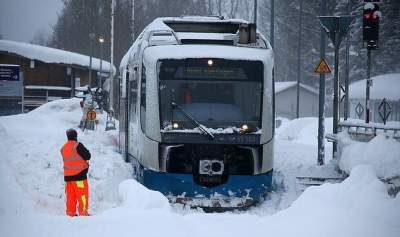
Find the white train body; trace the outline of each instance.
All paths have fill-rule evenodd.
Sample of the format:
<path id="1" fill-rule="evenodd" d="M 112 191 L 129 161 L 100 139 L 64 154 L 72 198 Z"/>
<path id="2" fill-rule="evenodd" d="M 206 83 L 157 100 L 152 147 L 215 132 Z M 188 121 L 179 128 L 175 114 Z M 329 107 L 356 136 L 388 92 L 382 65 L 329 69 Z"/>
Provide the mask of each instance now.
<path id="1" fill-rule="evenodd" d="M 227 206 L 242 207 L 252 204 L 265 194 L 271 186 L 273 165 L 274 117 L 273 51 L 264 37 L 258 33 L 255 43 L 240 43 L 242 35 L 238 32 L 248 23 L 241 20 L 223 20 L 215 18 L 196 17 L 183 17 L 181 18 L 158 18 L 143 31 L 123 58 L 120 68 L 120 138 L 121 150 L 128 160 L 134 165 L 135 177 L 147 187 L 161 192 L 172 200 L 200 206 Z"/>

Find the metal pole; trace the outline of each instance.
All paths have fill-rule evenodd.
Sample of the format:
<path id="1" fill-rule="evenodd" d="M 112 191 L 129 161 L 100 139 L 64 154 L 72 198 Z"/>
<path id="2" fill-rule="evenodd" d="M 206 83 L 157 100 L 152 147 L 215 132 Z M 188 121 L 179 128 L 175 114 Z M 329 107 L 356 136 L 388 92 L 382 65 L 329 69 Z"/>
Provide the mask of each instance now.
<path id="1" fill-rule="evenodd" d="M 20 112 L 24 113 L 24 107 L 25 103 L 24 98 L 24 76 L 23 72 L 20 71 L 19 76 L 20 76 L 21 84 L 22 93 L 21 102 L 21 109 L 22 111 Z"/>
<path id="2" fill-rule="evenodd" d="M 350 38 L 350 29 L 347 34 L 346 41 L 346 48 L 345 67 L 345 87 L 344 112 L 344 120 L 348 120 L 347 119 L 349 116 L 349 72 L 349 58 Z M 348 0 L 347 3 L 347 14 L 350 15 L 351 5 L 350 0 Z"/>
<path id="3" fill-rule="evenodd" d="M 135 0 L 132 0 L 132 19 L 131 17 L 132 21 L 132 30 L 131 28 L 132 32 L 132 42 L 136 41 L 135 40 L 135 33 L 134 29 L 136 28 L 134 28 L 135 16 L 134 12 L 135 6 Z"/>
<path id="4" fill-rule="evenodd" d="M 113 75 L 114 74 L 113 69 L 114 69 L 113 66 L 114 46 L 114 23 L 115 11 L 115 7 L 116 1 L 114 0 L 112 0 L 111 4 L 111 37 L 110 41 L 111 45 L 110 65 L 110 76 L 109 74 L 110 90 L 109 94 L 110 102 L 110 107 L 113 111 L 114 93 L 114 89 L 113 91 L 114 86 Z"/>
<path id="5" fill-rule="evenodd" d="M 98 80 L 98 88 L 101 88 L 102 86 L 102 65 L 103 49 L 103 43 L 100 43 L 100 74 Z"/>
<path id="6" fill-rule="evenodd" d="M 253 12 L 254 16 L 253 17 L 254 19 L 253 20 L 254 24 L 257 24 L 257 0 L 254 0 L 254 8 Z"/>
<path id="7" fill-rule="evenodd" d="M 324 135 L 325 131 L 325 95 L 325 74 L 320 73 L 319 88 L 319 109 L 318 132 L 318 159 L 317 161 L 318 165 L 324 165 L 325 159 Z M 320 41 L 320 56 L 321 58 L 325 58 L 326 39 L 326 35 L 325 31 L 321 26 Z M 322 0 L 321 3 L 321 8 L 320 12 L 322 16 L 326 14 L 326 0 Z"/>
<path id="8" fill-rule="evenodd" d="M 274 0 L 271 0 L 271 18 L 270 22 L 271 20 L 270 27 L 271 25 L 270 30 L 270 43 L 272 48 L 274 48 L 274 21 L 275 17 L 274 8 Z"/>
<path id="9" fill-rule="evenodd" d="M 337 134 L 338 132 L 339 112 L 339 95 L 338 97 L 339 89 L 339 76 L 338 72 L 339 66 L 339 32 L 335 32 L 335 40 L 334 45 L 335 43 L 334 68 L 334 88 L 333 109 L 333 134 Z M 333 141 L 333 159 L 337 158 L 336 157 L 337 149 L 337 143 Z M 340 24 L 340 21 L 337 21 L 337 24 Z M 339 29 L 339 26 L 337 26 L 336 29 Z"/>
<path id="10" fill-rule="evenodd" d="M 303 0 L 300 0 L 299 17 L 299 26 L 298 45 L 298 54 L 297 81 L 297 99 L 296 114 L 296 118 L 299 118 L 299 114 L 300 98 L 300 90 L 301 72 L 301 44 L 302 26 L 302 10 Z"/>
<path id="11" fill-rule="evenodd" d="M 92 70 L 92 41 L 90 38 L 90 55 L 89 70 L 89 87 L 91 87 Z"/>
<path id="12" fill-rule="evenodd" d="M 366 98 L 365 113 L 366 111 L 365 118 L 365 122 L 368 123 L 370 122 L 370 94 L 371 78 L 370 72 L 371 68 L 371 49 L 368 49 L 367 52 L 367 72 L 366 91 Z"/>

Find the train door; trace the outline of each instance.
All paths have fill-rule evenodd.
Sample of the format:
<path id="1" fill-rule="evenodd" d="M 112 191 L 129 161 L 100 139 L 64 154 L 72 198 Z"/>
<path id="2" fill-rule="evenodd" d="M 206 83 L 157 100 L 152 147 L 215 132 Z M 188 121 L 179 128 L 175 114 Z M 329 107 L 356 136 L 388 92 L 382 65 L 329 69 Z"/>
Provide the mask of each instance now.
<path id="1" fill-rule="evenodd" d="M 129 138 L 128 141 L 129 145 L 128 148 L 129 154 L 136 158 L 137 158 L 137 152 L 138 142 L 137 138 L 138 120 L 138 114 L 137 103 L 138 93 L 139 72 L 138 74 L 139 69 L 137 64 L 135 64 L 131 70 L 130 72 L 129 85 L 129 89 L 128 93 L 129 99 L 128 98 L 129 103 L 128 114 L 128 122 L 129 120 L 128 127 Z"/>

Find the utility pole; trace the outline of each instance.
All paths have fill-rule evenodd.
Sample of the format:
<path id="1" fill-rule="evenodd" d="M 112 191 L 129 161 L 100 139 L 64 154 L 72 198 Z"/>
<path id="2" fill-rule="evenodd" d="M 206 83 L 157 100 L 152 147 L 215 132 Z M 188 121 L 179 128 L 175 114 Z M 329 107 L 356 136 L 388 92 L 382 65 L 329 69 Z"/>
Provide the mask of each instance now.
<path id="1" fill-rule="evenodd" d="M 334 46 L 335 48 L 334 53 L 335 51 L 334 58 L 334 80 L 333 85 L 334 89 L 333 104 L 333 134 L 337 134 L 338 133 L 339 113 L 339 73 L 339 52 L 340 50 L 339 33 L 335 33 L 334 38 Z M 333 142 L 333 158 L 336 158 L 337 150 L 337 142 Z M 336 24 L 336 29 L 339 29 L 340 20 L 335 22 Z"/>
<path id="2" fill-rule="evenodd" d="M 93 42 L 96 36 L 95 37 L 95 33 L 91 33 L 89 34 L 90 46 L 90 55 L 89 60 L 90 58 L 89 63 L 89 87 L 91 87 L 92 75 L 92 63 L 93 47 Z"/>
<path id="3" fill-rule="evenodd" d="M 274 22 L 275 18 L 274 5 L 274 0 L 271 0 L 271 4 L 270 8 L 271 14 L 270 33 L 270 43 L 272 48 L 274 48 Z"/>
<path id="4" fill-rule="evenodd" d="M 134 29 L 135 30 L 134 26 L 135 20 L 135 13 L 134 15 L 135 11 L 134 13 L 135 5 L 135 0 L 132 0 L 132 17 L 131 19 L 132 23 L 131 21 L 132 27 L 131 26 L 132 36 L 132 44 L 135 40 L 135 33 Z"/>
<path id="5" fill-rule="evenodd" d="M 371 76 L 371 72 L 370 74 L 371 68 L 371 50 L 369 47 L 367 50 L 367 72 L 366 91 L 366 103 L 365 101 L 366 111 L 365 122 L 368 123 L 370 122 L 370 88 L 372 83 Z"/>
<path id="6" fill-rule="evenodd" d="M 254 0 L 254 6 L 253 15 L 254 13 L 253 17 L 254 19 L 253 20 L 254 24 L 257 24 L 257 0 Z"/>
<path id="7" fill-rule="evenodd" d="M 325 87 L 325 74 L 321 73 L 320 75 L 319 86 L 319 109 L 318 132 L 318 159 L 317 161 L 318 165 L 324 165 L 325 159 L 325 145 L 324 141 L 325 127 L 325 92 L 326 94 Z M 320 55 L 321 59 L 325 59 L 326 39 L 326 35 L 322 27 L 321 26 L 320 41 Z M 321 2 L 321 6 L 320 13 L 323 17 L 326 13 L 326 0 L 322 0 Z"/>
<path id="8" fill-rule="evenodd" d="M 302 16 L 303 0 L 298 0 L 300 1 L 299 12 L 299 26 L 298 45 L 298 56 L 297 75 L 297 99 L 296 114 L 296 118 L 299 118 L 300 97 L 300 90 L 301 72 L 301 45 L 302 27 Z"/>
<path id="9" fill-rule="evenodd" d="M 99 36 L 98 40 L 100 45 L 100 75 L 98 79 L 98 88 L 101 88 L 102 86 L 102 78 L 103 72 L 102 68 L 103 48 L 104 40 L 103 36 Z"/>
<path id="10" fill-rule="evenodd" d="M 345 67 L 345 84 L 344 111 L 344 120 L 347 120 L 349 116 L 349 82 L 350 84 L 349 75 L 349 59 L 350 39 L 350 31 L 348 31 L 346 41 L 346 48 Z M 347 14 L 350 15 L 351 7 L 351 0 L 347 0 Z"/>
<path id="11" fill-rule="evenodd" d="M 113 112 L 114 96 L 114 79 L 113 81 L 114 73 L 113 63 L 114 49 L 114 26 L 115 8 L 115 4 L 116 4 L 115 0 L 112 0 L 111 5 L 111 37 L 110 41 L 111 47 L 110 53 L 111 51 L 110 60 L 110 73 L 109 77 L 110 87 L 110 96 L 109 94 L 110 100 L 110 108 Z"/>

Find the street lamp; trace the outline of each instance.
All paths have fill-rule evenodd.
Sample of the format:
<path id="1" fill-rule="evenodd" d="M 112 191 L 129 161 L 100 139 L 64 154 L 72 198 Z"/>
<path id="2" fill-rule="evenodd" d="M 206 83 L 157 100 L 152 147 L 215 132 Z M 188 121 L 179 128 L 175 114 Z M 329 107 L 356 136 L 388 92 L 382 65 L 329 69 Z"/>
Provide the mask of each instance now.
<path id="1" fill-rule="evenodd" d="M 98 88 L 101 88 L 102 84 L 102 61 L 103 49 L 103 45 L 105 41 L 103 37 L 104 36 L 99 36 L 98 40 L 100 45 L 100 75 L 98 81 Z"/>
<path id="2" fill-rule="evenodd" d="M 91 33 L 89 34 L 90 44 L 90 54 L 89 71 L 89 87 L 91 87 L 91 78 L 92 74 L 91 76 L 92 68 L 92 62 L 93 46 L 93 42 L 96 36 L 95 33 Z"/>

